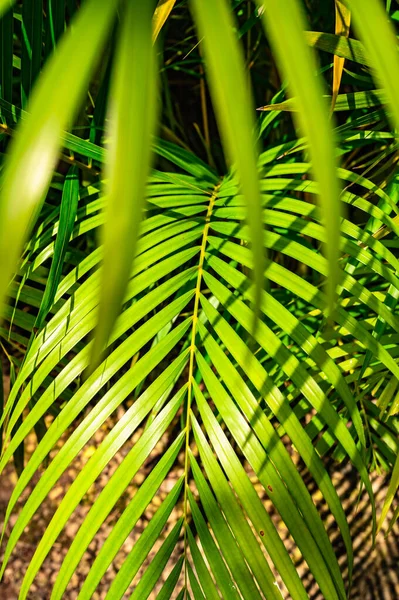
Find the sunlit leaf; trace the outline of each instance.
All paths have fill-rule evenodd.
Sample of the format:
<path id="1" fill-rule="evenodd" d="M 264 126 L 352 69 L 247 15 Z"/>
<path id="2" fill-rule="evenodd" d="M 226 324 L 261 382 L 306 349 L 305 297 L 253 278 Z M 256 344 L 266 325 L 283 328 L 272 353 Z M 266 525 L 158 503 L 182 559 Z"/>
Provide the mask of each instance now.
<path id="1" fill-rule="evenodd" d="M 207 74 L 219 124 L 229 159 L 236 167 L 240 184 L 247 206 L 247 216 L 251 234 L 251 242 L 254 255 L 254 277 L 257 288 L 255 307 L 259 305 L 260 292 L 264 285 L 264 260 L 262 248 L 262 240 L 263 226 L 261 222 L 261 203 L 257 165 L 257 147 L 254 133 L 253 106 L 247 79 L 244 70 L 244 64 L 240 49 L 233 33 L 233 22 L 226 0 L 192 0 L 195 19 L 201 37 L 207 64 Z"/>
<path id="2" fill-rule="evenodd" d="M 296 100 L 298 111 L 295 115 L 297 127 L 307 136 L 314 175 L 319 184 L 320 198 L 324 224 L 327 233 L 326 250 L 329 266 L 327 285 L 328 311 L 331 318 L 335 306 L 336 290 L 340 277 L 338 264 L 341 208 L 339 196 L 340 192 L 336 174 L 335 139 L 328 115 L 328 109 L 322 98 L 322 84 L 316 76 L 316 62 L 303 37 L 303 32 L 306 28 L 300 4 L 295 0 L 289 0 L 284 3 L 269 0 L 265 2 L 258 0 L 258 4 L 263 10 L 263 20 L 272 44 L 275 49 L 278 63 L 288 82 L 288 88 Z"/>
<path id="3" fill-rule="evenodd" d="M 99 308 L 98 324 L 95 336 L 92 362 L 96 365 L 107 341 L 121 306 L 135 254 L 145 199 L 145 190 L 150 168 L 152 142 L 151 137 L 154 131 L 156 116 L 156 64 L 151 36 L 152 2 L 143 3 L 137 0 L 128 3 L 124 14 L 122 30 L 120 34 L 110 94 L 109 123 L 110 147 L 108 151 L 107 172 L 108 184 L 104 231 L 103 229 L 104 249 L 103 275 Z"/>
<path id="4" fill-rule="evenodd" d="M 158 37 L 160 31 L 165 23 L 175 4 L 176 0 L 159 0 L 158 4 L 155 10 L 153 18 L 153 41 Z"/>
<path id="5" fill-rule="evenodd" d="M 15 0 L 0 0 L 0 17 L 1 19 L 2 15 L 14 5 Z"/>
<path id="6" fill-rule="evenodd" d="M 93 70 L 99 59 L 102 46 L 111 27 L 117 4 L 104 0 L 89 0 L 78 13 L 76 23 L 69 30 L 59 45 L 57 52 L 50 61 L 31 99 L 29 116 L 21 125 L 18 134 L 13 141 L 3 177 L 0 198 L 0 305 L 3 306 L 9 281 L 14 272 L 24 243 L 35 222 L 42 204 L 57 161 L 63 132 L 70 126 L 77 113 Z"/>
<path id="7" fill-rule="evenodd" d="M 399 59 L 397 38 L 393 27 L 387 18 L 386 12 L 379 0 L 349 0 L 348 5 L 352 11 L 355 29 L 359 34 L 370 60 L 370 64 L 374 67 L 376 75 L 386 95 L 387 103 L 390 109 L 392 126 L 399 130 Z"/>
<path id="8" fill-rule="evenodd" d="M 343 0 L 335 0 L 335 34 L 349 38 L 351 15 L 350 11 L 342 1 Z M 339 91 L 345 60 L 345 59 L 334 54 L 333 67 L 333 77 L 331 110 L 333 111 Z"/>

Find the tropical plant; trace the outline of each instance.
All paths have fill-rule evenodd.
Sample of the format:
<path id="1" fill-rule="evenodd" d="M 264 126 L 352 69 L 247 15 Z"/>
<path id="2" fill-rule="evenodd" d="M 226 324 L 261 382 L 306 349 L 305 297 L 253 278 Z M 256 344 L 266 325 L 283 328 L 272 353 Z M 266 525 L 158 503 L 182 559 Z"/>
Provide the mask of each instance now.
<path id="1" fill-rule="evenodd" d="M 375 535 L 392 504 L 399 481 L 399 386 L 397 298 L 399 294 L 397 141 L 388 124 L 398 125 L 399 69 L 395 31 L 378 0 L 337 2 L 336 34 L 306 32 L 299 1 L 248 3 L 247 30 L 263 21 L 292 97 L 284 99 L 285 85 L 263 109 L 257 131 L 243 58 L 233 24 L 243 1 L 193 0 L 189 3 L 196 24 L 228 166 L 217 170 L 207 140 L 208 163 L 178 143 L 152 137 L 157 120 L 156 59 L 152 41 L 173 13 L 174 1 L 155 3 L 94 1 L 48 1 L 44 15 L 41 0 L 23 0 L 2 16 L 1 93 L 2 141 L 7 147 L 0 200 L 0 298 L 9 297 L 0 334 L 9 360 L 12 386 L 2 414 L 3 444 L 1 471 L 12 457 L 20 474 L 7 509 L 4 531 L 35 472 L 43 473 L 17 518 L 6 545 L 2 573 L 27 526 L 63 473 L 120 405 L 127 409 L 78 474 L 49 523 L 22 582 L 19 598 L 24 599 L 53 544 L 94 482 L 122 447 L 130 449 L 91 507 L 67 553 L 51 594 L 53 600 L 62 598 L 83 554 L 133 479 L 161 443 L 165 451 L 114 524 L 78 595 L 90 599 L 115 556 L 172 469 L 182 469 L 179 477 L 134 546 L 108 590 L 107 598 L 122 598 L 176 509 L 180 516 L 132 592 L 131 598 L 148 598 L 176 547 L 182 552 L 157 597 L 200 598 L 244 599 L 281 598 L 278 580 L 293 600 L 309 596 L 263 500 L 268 495 L 326 600 L 348 598 L 355 554 L 345 513 L 323 458 L 351 461 L 369 495 Z M 323 522 L 291 454 L 302 459 L 335 520 L 346 549 L 348 577 L 344 577 Z M 393 472 L 387 498 L 378 523 L 369 473 L 378 466 Z M 333 96 L 323 99 L 321 79 L 311 46 L 333 55 Z M 65 133 L 77 117 L 91 78 L 95 105 L 78 120 L 90 135 Z M 352 61 L 349 76 L 364 89 L 339 94 L 346 59 Z M 34 429 L 38 446 L 26 462 L 20 448 Z M 285 124 L 288 111 L 298 117 L 299 138 Z M 329 105 L 346 116 L 338 126 L 330 119 Z M 362 41 L 348 37 L 351 13 Z M 95 246 L 95 230 L 103 230 L 103 246 Z M 261 499 L 251 473 L 264 491 Z M 150 170 L 152 150 L 157 166 Z"/>

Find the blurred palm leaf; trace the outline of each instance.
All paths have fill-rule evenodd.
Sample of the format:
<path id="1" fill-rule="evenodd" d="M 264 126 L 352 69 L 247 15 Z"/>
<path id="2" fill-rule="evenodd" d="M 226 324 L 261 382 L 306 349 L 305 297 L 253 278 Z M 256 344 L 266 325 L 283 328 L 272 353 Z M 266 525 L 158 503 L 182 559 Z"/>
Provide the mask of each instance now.
<path id="1" fill-rule="evenodd" d="M 0 16 L 1 16 L 6 12 L 13 6 L 14 2 L 14 0 L 0 0 Z"/>
<path id="2" fill-rule="evenodd" d="M 79 13 L 75 27 L 71 28 L 61 42 L 57 53 L 50 61 L 31 100 L 29 117 L 21 123 L 21 129 L 14 140 L 2 181 L 0 209 L 1 226 L 0 233 L 0 305 L 3 305 L 8 285 L 22 250 L 23 244 L 37 217 L 57 162 L 62 133 L 71 123 L 79 108 L 94 66 L 98 62 L 102 46 L 112 24 L 117 4 L 105 2 L 103 8 L 93 1 L 87 1 Z"/>
<path id="3" fill-rule="evenodd" d="M 107 192 L 106 218 L 104 230 L 104 254 L 103 275 L 98 320 L 99 321 L 93 351 L 93 364 L 97 364 L 98 360 L 111 332 L 121 307 L 136 249 L 136 245 L 145 199 L 145 188 L 149 172 L 151 155 L 151 138 L 154 132 L 156 119 L 156 66 L 151 34 L 153 7 L 152 2 L 145 2 L 145 11 L 140 0 L 129 3 L 123 16 L 123 24 L 115 59 L 116 63 L 110 90 L 111 104 L 109 111 L 109 129 L 111 145 L 108 151 L 107 169 L 105 175 L 108 180 Z"/>
<path id="4" fill-rule="evenodd" d="M 295 0 L 290 0 L 283 5 L 281 2 L 263 2 L 259 0 L 258 4 L 263 12 L 266 28 L 269 34 L 282 70 L 287 79 L 292 95 L 296 97 L 298 109 L 297 118 L 297 126 L 308 140 L 313 172 L 319 184 L 321 205 L 323 212 L 327 234 L 326 255 L 328 259 L 329 271 L 327 282 L 329 316 L 333 316 L 336 290 L 340 277 L 338 266 L 338 254 L 340 219 L 339 189 L 336 174 L 335 146 L 332 128 L 329 122 L 327 106 L 323 102 L 321 81 L 316 76 L 316 63 L 303 38 L 303 31 L 306 27 L 300 3 Z"/>

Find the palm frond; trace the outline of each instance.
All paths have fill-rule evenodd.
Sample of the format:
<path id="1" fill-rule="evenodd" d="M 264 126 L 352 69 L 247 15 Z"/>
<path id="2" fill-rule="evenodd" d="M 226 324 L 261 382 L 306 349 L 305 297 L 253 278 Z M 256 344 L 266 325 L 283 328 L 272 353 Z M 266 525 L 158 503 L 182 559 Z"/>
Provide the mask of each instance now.
<path id="1" fill-rule="evenodd" d="M 203 49 L 215 114 L 225 145 L 228 167 L 222 175 L 188 149 L 152 136 L 156 123 L 154 39 L 176 3 L 149 4 L 144 12 L 139 2 L 100 4 L 87 0 L 79 11 L 73 3 L 51 2 L 43 20 L 40 1 L 30 0 L 1 19 L 0 111 L 5 135 L 14 137 L 5 168 L 0 209 L 0 301 L 8 294 L 0 337 L 22 354 L 6 401 L 0 415 L 3 438 L 0 472 L 16 457 L 21 471 L 7 507 L 2 537 L 7 537 L 2 575 L 36 513 L 105 424 L 114 421 L 70 485 L 42 535 L 21 585 L 20 600 L 27 598 L 47 556 L 93 486 L 116 457 L 122 459 L 85 514 L 55 580 L 51 599 L 62 599 L 92 540 L 115 518 L 78 594 L 81 600 L 92 596 L 148 506 L 157 498 L 157 508 L 122 563 L 107 592 L 107 598 L 168 598 L 279 599 L 283 593 L 296 600 L 310 596 L 283 535 L 291 535 L 297 559 L 306 564 L 322 596 L 329 600 L 347 599 L 353 575 L 355 551 L 343 502 L 336 491 L 326 458 L 350 462 L 369 496 L 374 536 L 377 529 L 377 513 L 369 472 L 378 465 L 393 472 L 378 528 L 393 507 L 398 484 L 399 326 L 397 303 L 399 288 L 397 178 L 376 175 L 382 158 L 395 170 L 397 142 L 386 121 L 396 124 L 396 83 L 386 79 L 399 71 L 392 35 L 376 2 L 368 0 L 368 18 L 362 18 L 358 1 L 348 3 L 363 42 L 331 34 L 305 33 L 300 3 L 259 2 L 248 27 L 262 19 L 293 97 L 284 100 L 284 87 L 264 109 L 273 113 L 256 133 L 251 94 L 228 0 L 190 2 Z M 335 128 L 315 76 L 316 64 L 310 46 L 373 68 L 382 89 L 337 94 L 342 62 L 335 61 L 334 111 L 350 111 L 351 118 Z M 103 52 L 106 57 L 98 83 L 101 106 L 88 127 L 87 139 L 67 132 Z M 322 515 L 296 465 L 301 461 L 314 482 L 327 513 L 333 518 L 346 553 L 345 574 Z M 294 111 L 302 137 L 272 137 L 286 111 Z M 117 507 L 129 487 L 144 471 L 147 476 L 121 512 Z M 21 61 L 13 55 L 14 15 L 21 21 Z M 21 454 L 25 440 L 34 429 L 38 443 L 32 455 Z M 21 78 L 17 96 L 13 93 L 13 67 Z M 109 49 L 104 48 L 113 26 L 118 28 Z M 388 48 L 389 66 L 382 64 L 381 49 Z M 108 88 L 111 94 L 107 123 L 104 115 Z M 104 246 L 96 246 L 97 233 L 104 229 Z M 260 140 L 269 134 L 267 150 L 260 152 Z M 54 171 L 61 146 L 63 167 Z M 149 168 L 152 153 L 157 157 L 156 169 Z M 128 81 L 133 60 L 138 73 Z M 382 31 L 388 43 L 377 43 Z M 359 149 L 365 161 L 356 162 Z"/>

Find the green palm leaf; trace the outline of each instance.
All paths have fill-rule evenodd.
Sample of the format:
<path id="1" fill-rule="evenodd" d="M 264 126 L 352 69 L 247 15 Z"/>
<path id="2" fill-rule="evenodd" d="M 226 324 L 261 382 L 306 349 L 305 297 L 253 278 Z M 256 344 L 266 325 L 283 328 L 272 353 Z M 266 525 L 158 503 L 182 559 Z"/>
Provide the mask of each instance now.
<path id="1" fill-rule="evenodd" d="M 180 352 L 167 369 L 141 394 L 85 467 L 42 540 L 23 587 L 23 597 L 43 559 L 81 497 L 118 449 L 147 418 L 150 433 L 164 406 L 179 410 L 183 398 L 190 420 L 179 439 L 187 459 L 183 484 L 183 506 L 190 506 L 201 547 L 211 565 L 217 588 L 227 597 L 236 597 L 230 583 L 226 588 L 216 573 L 233 568 L 235 588 L 256 596 L 249 570 L 237 569 L 223 523 L 233 509 L 230 499 L 218 517 L 216 510 L 230 481 L 246 513 L 227 521 L 237 534 L 237 561 L 250 560 L 259 586 L 276 595 L 275 576 L 267 571 L 257 547 L 264 546 L 293 597 L 306 598 L 303 586 L 262 504 L 256 501 L 250 482 L 234 456 L 230 441 L 224 439 L 203 395 L 213 398 L 220 418 L 249 461 L 301 549 L 319 584 L 330 597 L 345 597 L 341 574 L 322 524 L 305 487 L 279 437 L 286 432 L 308 466 L 339 525 L 346 547 L 351 571 L 353 552 L 343 509 L 312 441 L 315 434 L 300 425 L 300 409 L 316 408 L 320 422 L 328 427 L 322 440 L 338 439 L 359 471 L 371 494 L 367 473 L 355 443 L 356 431 L 348 431 L 345 424 L 350 413 L 361 440 L 364 432 L 351 391 L 343 362 L 338 369 L 331 354 L 276 297 L 263 291 L 260 307 L 269 326 L 260 320 L 255 337 L 267 359 L 267 365 L 252 354 L 236 329 L 251 331 L 255 289 L 250 279 L 236 268 L 236 263 L 252 268 L 248 229 L 243 223 L 246 208 L 233 180 L 222 183 L 212 194 L 209 184 L 178 176 L 178 185 L 152 181 L 148 188 L 149 216 L 144 220 L 130 284 L 125 295 L 125 308 L 118 320 L 110 342 L 120 340 L 108 358 L 63 407 L 21 475 L 7 511 L 7 520 L 31 477 L 82 409 L 145 345 L 167 327 L 167 332 L 105 393 L 50 464 L 16 522 L 6 550 L 6 561 L 31 518 L 60 476 L 105 419 L 137 388 L 148 374 L 178 347 Z M 71 272 L 61 280 L 49 320 L 32 342 L 5 409 L 6 437 L 11 439 L 1 462 L 1 468 L 33 427 L 89 364 L 91 343 L 86 340 L 96 323 L 97 292 L 101 279 L 97 270 L 75 289 L 77 267 L 71 265 Z M 292 197 L 276 195 L 267 201 L 264 218 L 275 231 L 265 232 L 264 245 L 302 260 L 322 275 L 326 273 L 325 259 L 305 245 L 305 235 L 323 242 L 325 234 L 316 208 Z M 176 459 L 176 446 L 150 477 L 151 492 L 142 491 L 143 503 L 131 503 L 115 529 L 84 585 L 92 593 L 127 533 L 123 519 L 135 520 L 166 475 Z M 387 284 L 398 285 L 379 257 L 383 255 L 396 271 L 396 257 L 379 241 L 344 220 L 342 230 L 341 246 L 356 262 L 386 278 Z M 40 304 L 40 296 L 28 294 L 30 281 L 54 252 L 58 227 L 42 228 L 31 242 L 23 267 L 27 277 L 18 297 Z M 54 597 L 61 597 L 84 549 L 111 508 L 106 494 L 83 525 L 54 590 Z M 318 289 L 272 261 L 267 268 L 268 279 L 322 311 L 326 301 Z M 347 329 L 394 374 L 398 368 L 390 355 L 361 322 L 355 321 L 344 305 L 337 308 L 338 327 Z M 395 317 L 348 272 L 342 283 L 351 296 L 399 331 Z M 197 595 L 203 593 L 200 561 L 188 566 L 189 552 L 197 556 L 187 510 L 181 529 L 185 542 L 184 573 Z M 102 201 L 93 187 L 91 201 L 78 213 L 73 236 L 102 225 Z M 114 584 L 115 597 L 121 597 L 135 575 L 130 566 L 145 559 L 155 534 L 148 534 L 129 559 Z M 186 436 L 193 418 L 196 441 L 206 472 L 218 503 L 211 499 L 198 472 L 190 450 L 192 435 Z M 268 194 L 281 188 L 282 175 L 291 171 L 283 165 L 262 179 Z M 210 525 L 201 521 L 188 487 L 191 469 Z M 152 586 L 170 552 L 168 545 L 148 572 L 148 586 Z M 301 365 L 279 340 L 283 331 L 306 356 Z M 392 223 L 387 213 L 356 197 L 366 214 L 377 214 L 388 226 Z M 247 516 L 257 530 L 268 534 L 250 539 L 243 524 Z M 284 372 L 296 384 L 296 392 L 282 389 L 279 371 Z M 11 433 L 33 394 L 36 399 L 33 407 L 15 432 Z M 297 190 L 304 167 L 292 168 L 292 188 Z M 98 263 L 102 254 L 96 250 L 87 258 L 90 270 Z M 209 442 L 204 441 L 195 420 L 201 417 Z M 328 403 L 328 389 L 334 389 L 341 403 Z M 166 525 L 167 513 L 154 524 L 154 532 Z M 176 404 L 167 400 L 179 380 Z M 307 403 L 290 406 L 301 391 Z M 269 420 L 274 413 L 282 427 L 276 430 Z M 209 537 L 209 526 L 219 543 L 216 547 Z M 49 377 L 54 368 L 59 372 L 53 383 Z M 64 360 L 71 351 L 77 354 L 71 362 Z M 369 180 L 363 179 L 364 189 L 373 189 Z M 285 230 L 295 235 L 293 240 L 279 232 Z M 148 456 L 153 446 L 144 445 L 144 453 Z M 243 369 L 246 379 L 237 373 L 237 364 Z M 211 459 L 210 442 L 218 457 Z M 317 190 L 313 182 L 307 182 L 308 189 Z M 167 300 L 167 306 L 150 315 Z M 14 314 L 14 323 L 19 323 L 19 313 Z M 196 381 L 206 386 L 202 393 Z M 288 488 L 280 487 L 280 476 Z"/>
<path id="2" fill-rule="evenodd" d="M 93 350 L 93 365 L 96 365 L 111 332 L 122 302 L 136 249 L 145 196 L 145 189 L 150 166 L 151 148 L 151 136 L 155 127 L 156 109 L 156 65 L 151 36 L 153 6 L 152 2 L 142 3 L 138 1 L 128 3 L 123 19 L 110 93 L 112 101 L 109 111 L 109 130 L 110 142 L 106 176 L 109 181 L 107 191 L 108 196 L 105 215 L 103 277 L 96 335 Z"/>
<path id="3" fill-rule="evenodd" d="M 3 574 L 36 513 L 97 433 L 113 423 L 71 484 L 42 535 L 22 583 L 19 598 L 26 599 L 50 551 L 94 484 L 102 487 L 78 529 L 55 580 L 51 599 L 68 596 L 70 583 L 91 543 L 113 517 L 108 537 L 97 554 L 79 591 L 79 599 L 89 598 L 104 584 L 105 574 L 152 503 L 158 505 L 107 589 L 107 598 L 215 599 L 308 598 L 300 560 L 325 599 L 346 599 L 352 582 L 356 554 L 345 512 L 326 460 L 349 460 L 369 495 L 375 534 L 376 510 L 369 472 L 377 465 L 393 472 L 378 524 L 380 529 L 391 508 L 398 485 L 398 440 L 399 322 L 396 301 L 399 289 L 398 214 L 395 192 L 395 134 L 388 130 L 381 105 L 387 105 L 392 123 L 397 124 L 397 83 L 387 79 L 397 69 L 396 42 L 380 8 L 371 0 L 364 18 L 356 1 L 349 2 L 362 42 L 306 31 L 299 2 L 259 2 L 244 29 L 233 30 L 242 3 L 191 1 L 228 166 L 223 177 L 187 149 L 154 137 L 156 96 L 153 39 L 171 13 L 171 28 L 180 23 L 182 4 L 155 3 L 84 3 L 64 36 L 63 31 L 76 9 L 75 2 L 51 2 L 44 16 L 41 3 L 31 0 L 2 19 L 1 97 L 2 134 L 15 136 L 5 168 L 0 208 L 0 297 L 10 296 L 0 331 L 3 345 L 21 352 L 11 390 L 0 416 L 4 442 L 0 462 L 1 473 L 12 457 L 19 457 L 21 472 L 5 512 Z M 268 147 L 260 154 L 249 85 L 239 41 L 262 19 L 292 97 L 283 101 L 285 86 L 264 109 L 276 111 L 260 128 Z M 343 112 L 342 125 L 333 129 L 310 46 L 373 68 L 382 89 L 339 94 L 335 109 Z M 314 481 L 325 510 L 337 526 L 341 546 L 345 548 L 348 573 L 345 577 L 326 523 L 296 465 L 301 460 Z M 83 137 L 67 132 L 103 52 L 105 66 L 90 88 L 91 112 L 82 116 Z M 21 456 L 23 441 L 45 421 L 47 427 L 32 455 Z M 284 134 L 284 111 L 292 111 L 303 139 Z M 147 476 L 121 512 L 117 505 L 142 472 Z M 114 474 L 101 486 L 102 474 L 116 457 L 124 456 Z M 105 49 L 106 38 L 114 25 L 116 48 Z M 104 246 L 94 246 L 98 231 L 103 231 Z M 289 535 L 295 549 L 288 551 L 284 536 Z M 21 61 L 15 53 L 21 30 Z M 156 169 L 149 169 L 151 154 L 156 154 Z M 61 147 L 63 165 L 54 171 Z M 336 153 L 345 166 L 337 168 Z"/>
<path id="4" fill-rule="evenodd" d="M 233 24 L 225 0 L 192 0 L 196 23 L 203 40 L 204 51 L 206 55 L 211 88 L 219 122 L 229 159 L 235 164 L 247 208 L 247 216 L 251 234 L 251 242 L 254 253 L 254 279 L 257 285 L 256 308 L 264 282 L 263 278 L 264 264 L 262 248 L 262 225 L 260 217 L 261 205 L 257 166 L 257 152 L 254 134 L 254 124 L 250 114 L 253 107 L 244 71 L 243 61 L 232 32 Z"/>
<path id="5" fill-rule="evenodd" d="M 31 100 L 29 117 L 24 121 L 13 145 L 3 179 L 0 206 L 1 227 L 0 232 L 0 304 L 3 306 L 8 284 L 15 269 L 24 243 L 39 212 L 56 163 L 61 142 L 61 135 L 70 124 L 75 116 L 92 71 L 99 59 L 99 54 L 111 26 L 116 8 L 116 3 L 104 2 L 104 7 L 99 7 L 98 2 L 87 2 L 78 15 L 75 27 L 71 28 L 63 39 L 57 52 L 49 63 Z M 67 63 L 69 68 L 65 69 Z"/>
<path id="6" fill-rule="evenodd" d="M 314 174 L 319 185 L 320 199 L 327 240 L 326 251 L 329 267 L 329 276 L 327 280 L 328 308 L 331 316 L 333 314 L 336 290 L 340 277 L 338 265 L 340 218 L 339 188 L 335 172 L 336 166 L 333 131 L 329 122 L 327 106 L 323 102 L 321 85 L 315 75 L 316 68 L 315 61 L 303 38 L 303 30 L 306 29 L 300 5 L 296 0 L 291 0 L 283 5 L 281 2 L 263 2 L 259 0 L 258 4 L 263 11 L 265 26 L 269 34 L 283 72 L 287 78 L 289 87 L 298 105 L 297 127 L 307 135 Z"/>

